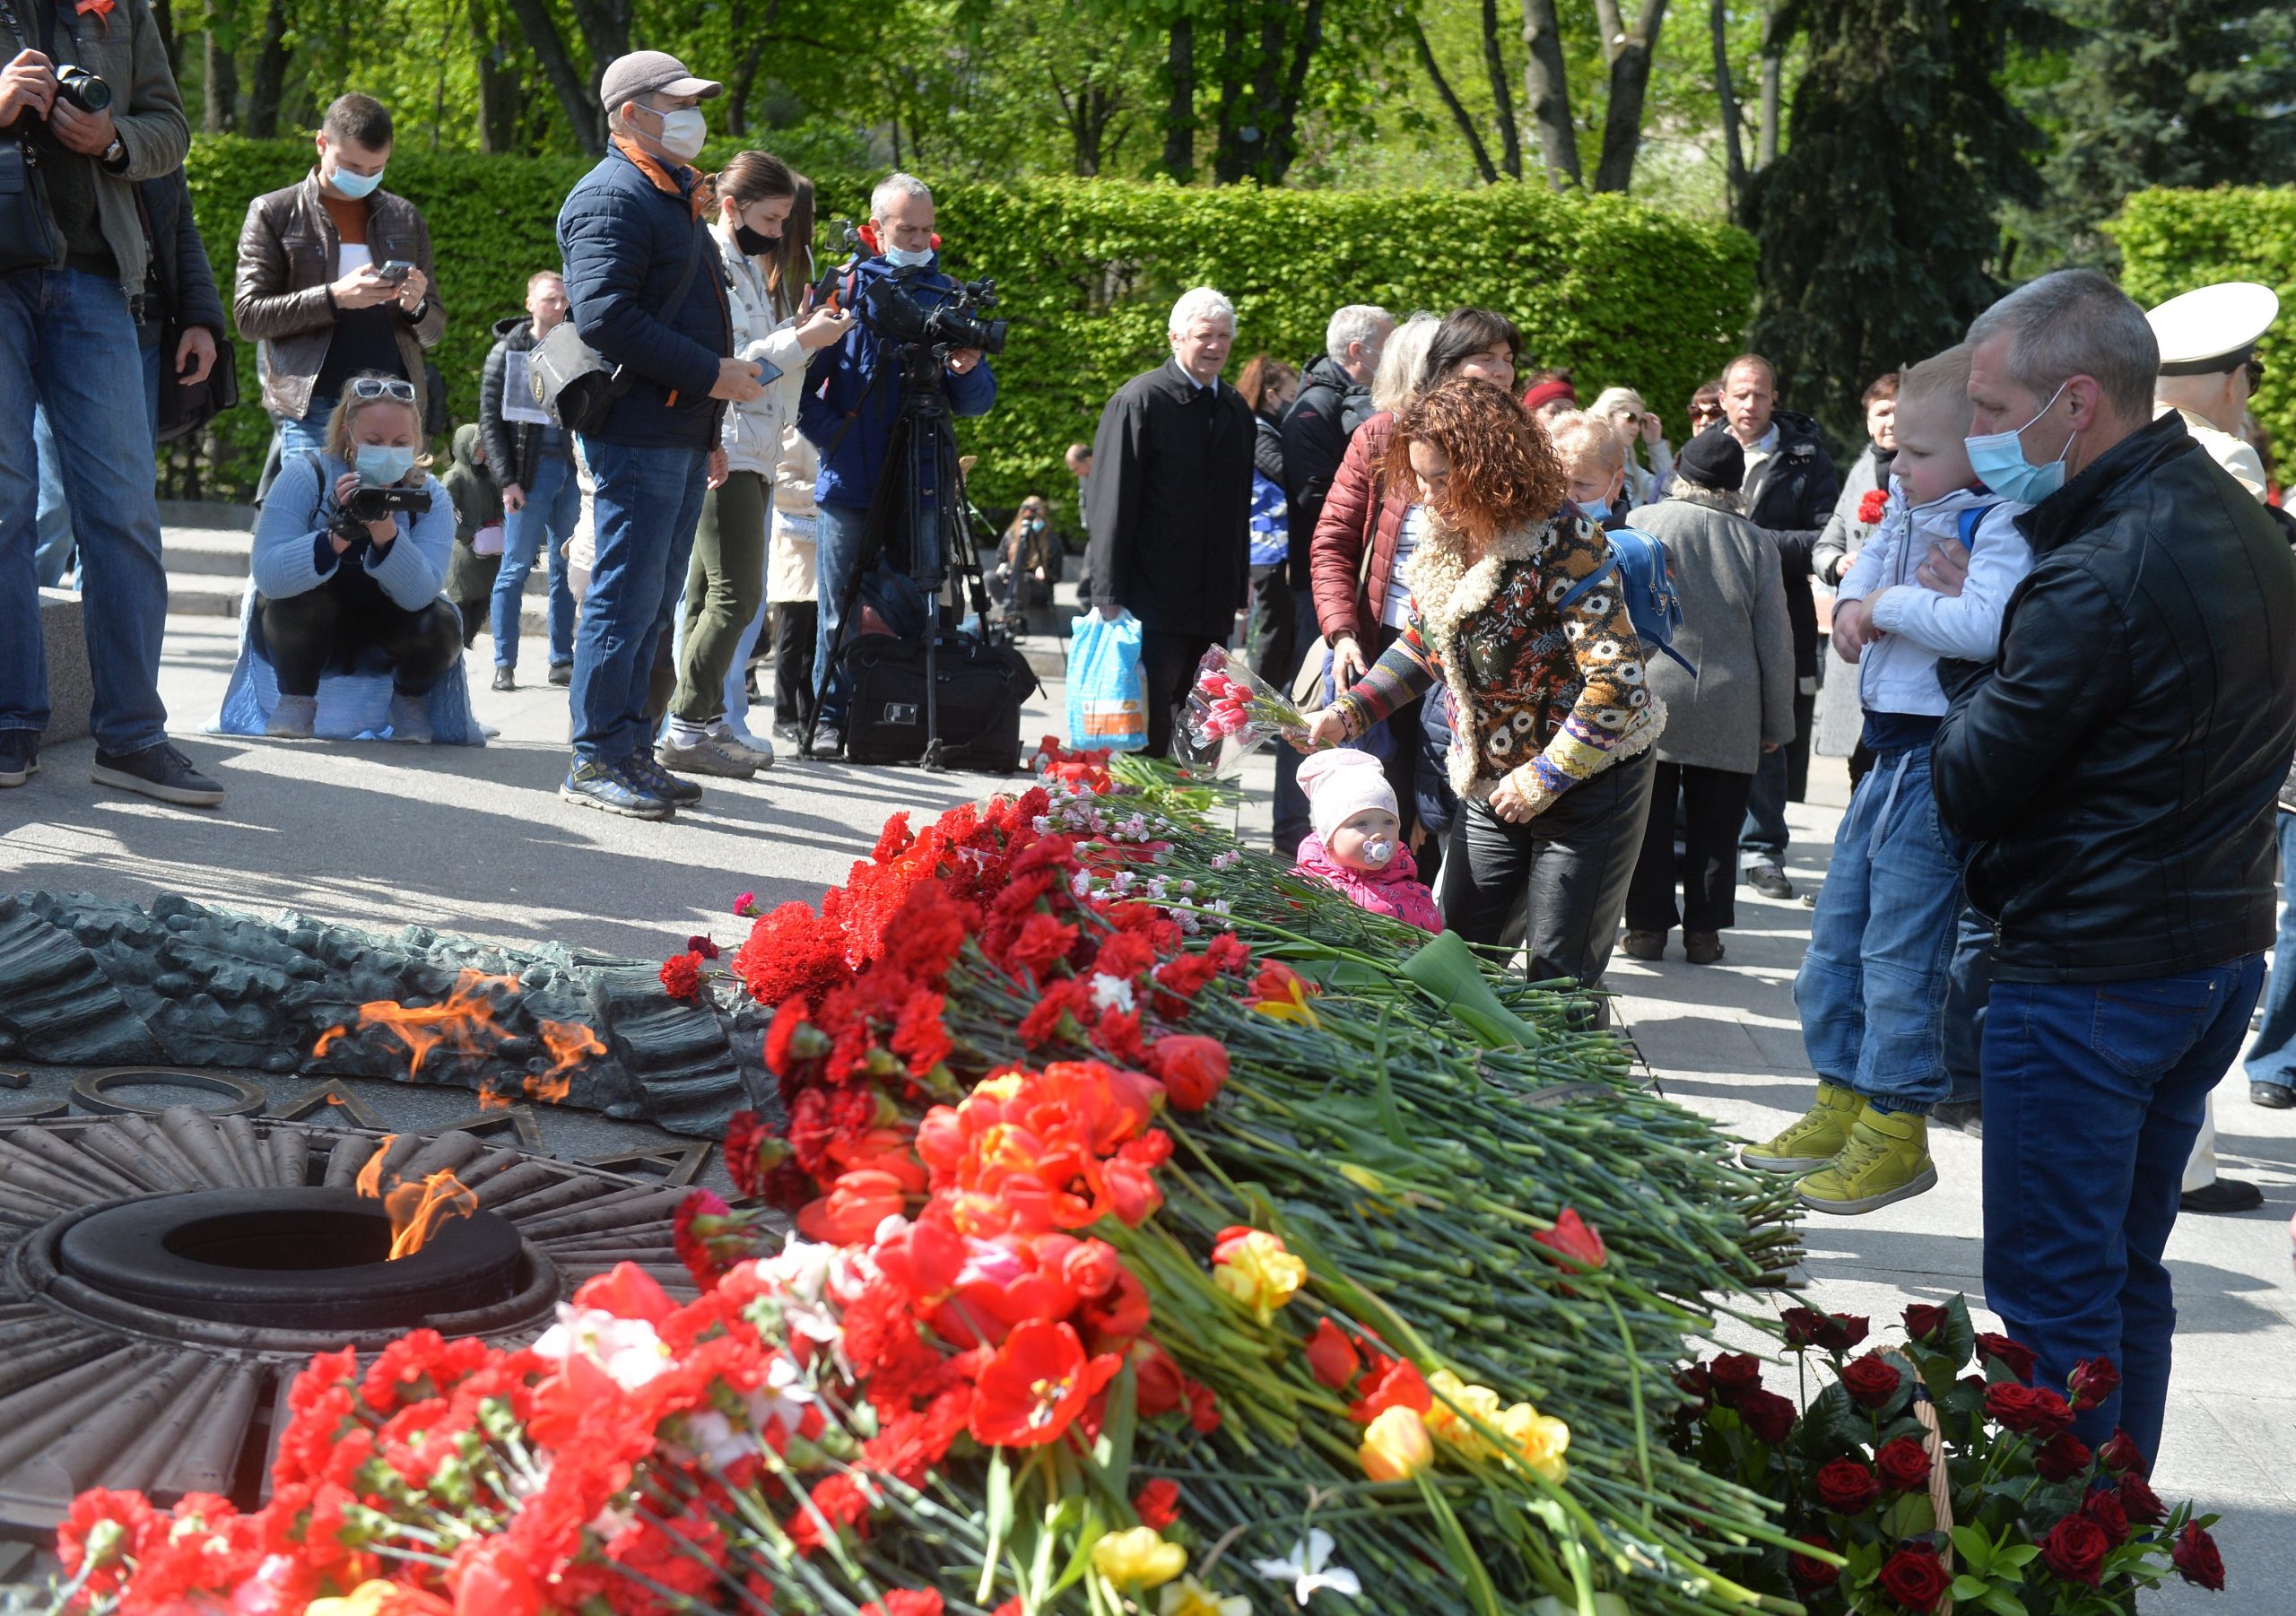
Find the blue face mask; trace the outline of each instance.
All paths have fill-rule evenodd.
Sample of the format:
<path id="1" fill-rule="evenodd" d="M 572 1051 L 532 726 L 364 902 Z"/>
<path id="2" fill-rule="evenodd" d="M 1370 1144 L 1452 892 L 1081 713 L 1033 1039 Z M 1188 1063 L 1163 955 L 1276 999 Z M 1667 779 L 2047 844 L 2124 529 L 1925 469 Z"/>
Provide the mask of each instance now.
<path id="1" fill-rule="evenodd" d="M 1965 446 L 1973 472 L 1989 491 L 2005 499 L 2029 504 L 2038 503 L 2063 487 L 2072 438 L 2054 461 L 2037 466 L 2026 457 L 2020 434 L 2046 415 L 2069 382 L 2061 385 L 2032 419 L 2017 430 L 1966 438 Z"/>
<path id="2" fill-rule="evenodd" d="M 369 176 L 346 169 L 338 162 L 329 178 L 334 188 L 343 195 L 354 200 L 365 198 L 379 187 L 384 174 L 380 171 Z"/>
<path id="3" fill-rule="evenodd" d="M 1592 501 L 1576 501 L 1578 509 L 1588 520 L 1599 523 L 1606 519 L 1610 513 L 1610 508 L 1606 501 L 1596 500 Z"/>
<path id="4" fill-rule="evenodd" d="M 399 482 L 413 468 L 416 451 L 410 447 L 371 445 L 361 445 L 357 447 L 355 465 L 361 482 L 370 486 L 387 486 Z"/>
<path id="5" fill-rule="evenodd" d="M 920 249 L 904 249 L 888 246 L 882 254 L 887 262 L 897 268 L 925 267 L 932 262 L 933 251 L 930 248 Z"/>

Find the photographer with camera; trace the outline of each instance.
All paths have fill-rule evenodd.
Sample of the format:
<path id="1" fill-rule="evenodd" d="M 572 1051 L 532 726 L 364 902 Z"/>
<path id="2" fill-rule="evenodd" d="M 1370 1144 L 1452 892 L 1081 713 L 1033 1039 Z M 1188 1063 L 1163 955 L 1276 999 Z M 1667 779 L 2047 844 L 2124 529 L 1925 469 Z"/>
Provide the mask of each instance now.
<path id="1" fill-rule="evenodd" d="M 38 499 L 34 410 L 46 407 L 82 546 L 83 613 L 93 686 L 94 781 L 185 805 L 216 806 L 224 794 L 168 741 L 156 682 L 167 605 L 152 433 L 146 411 L 120 404 L 143 397 L 142 369 L 133 306 L 144 289 L 151 251 L 139 218 L 135 185 L 179 169 L 190 137 L 162 40 L 146 0 L 117 0 L 95 16 L 61 0 L 5 0 L 0 5 L 0 787 L 22 786 L 37 766 L 37 743 L 49 718 L 33 556 Z"/>
<path id="2" fill-rule="evenodd" d="M 379 187 L 391 152 L 393 127 L 389 112 L 370 96 L 341 95 L 327 109 L 315 140 L 316 163 L 300 182 L 257 197 L 249 205 L 239 243 L 233 317 L 243 337 L 257 342 L 264 404 L 277 421 L 277 447 L 283 463 L 298 451 L 319 449 L 347 378 L 362 373 L 400 377 L 413 387 L 418 424 L 427 418 L 425 352 L 443 336 L 448 317 L 435 292 L 430 238 L 413 204 Z"/>
<path id="3" fill-rule="evenodd" d="M 219 728 L 261 730 L 275 739 L 309 739 L 317 732 L 322 677 L 331 673 L 390 679 L 387 711 L 365 711 L 355 691 L 330 702 L 331 733 L 353 735 L 387 727 L 389 740 L 413 743 L 475 741 L 462 680 L 453 679 L 450 700 L 434 705 L 431 696 L 462 657 L 460 615 L 440 595 L 454 542 L 455 509 L 443 486 L 429 474 L 413 383 L 372 371 L 345 379 L 344 397 L 326 426 L 324 451 L 300 451 L 286 457 L 259 517 L 253 539 L 249 623 Z"/>
<path id="4" fill-rule="evenodd" d="M 835 758 L 844 750 L 845 692 L 832 678 L 842 604 L 867 555 L 868 510 L 882 477 L 907 387 L 894 350 L 933 342 L 952 322 L 962 331 L 975 328 L 962 315 L 965 288 L 939 271 L 933 197 L 921 180 L 897 171 L 878 184 L 872 195 L 870 229 L 862 240 L 872 250 L 838 277 L 838 305 L 856 314 L 854 327 L 834 346 L 816 354 L 806 370 L 798 430 L 821 450 L 817 553 L 818 626 L 813 669 L 813 688 L 824 691 L 811 755 Z M 961 418 L 983 415 L 994 404 L 997 384 L 980 345 L 949 346 L 941 364 L 949 413 Z"/>

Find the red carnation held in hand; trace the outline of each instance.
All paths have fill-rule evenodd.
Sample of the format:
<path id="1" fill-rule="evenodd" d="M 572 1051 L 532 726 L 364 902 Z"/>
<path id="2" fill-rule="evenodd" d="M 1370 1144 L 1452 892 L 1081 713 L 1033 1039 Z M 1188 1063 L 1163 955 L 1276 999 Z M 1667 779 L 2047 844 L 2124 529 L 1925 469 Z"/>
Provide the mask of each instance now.
<path id="1" fill-rule="evenodd" d="M 1952 1576 L 1944 1569 L 1935 1546 L 1918 1541 L 1906 1543 L 1883 1564 L 1876 1580 L 1882 1592 L 1903 1609 L 1925 1616 L 1935 1609 L 1952 1585 Z"/>
<path id="2" fill-rule="evenodd" d="M 1879 488 L 1866 491 L 1862 496 L 1857 509 L 1857 520 L 1862 524 L 1869 526 L 1880 522 L 1886 508 L 1887 492 Z"/>

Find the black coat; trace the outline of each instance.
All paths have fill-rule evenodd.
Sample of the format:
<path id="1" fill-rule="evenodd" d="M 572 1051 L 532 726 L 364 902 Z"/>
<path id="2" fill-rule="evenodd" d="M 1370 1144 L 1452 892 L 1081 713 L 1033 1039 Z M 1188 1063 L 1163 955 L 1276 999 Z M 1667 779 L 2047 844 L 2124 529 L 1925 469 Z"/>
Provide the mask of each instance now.
<path id="1" fill-rule="evenodd" d="M 148 237 L 152 251 L 152 280 L 158 301 L 146 307 L 146 320 L 155 323 L 163 320 L 178 330 L 204 326 L 221 340 L 230 333 L 216 282 L 190 205 L 185 172 L 179 168 L 166 176 L 140 183 L 138 188 L 149 225 Z M 170 372 L 174 367 L 172 352 L 162 361 Z"/>
<path id="2" fill-rule="evenodd" d="M 1306 587 L 1309 580 L 1309 548 L 1324 502 L 1355 429 L 1375 413 L 1367 384 L 1356 382 L 1326 355 L 1309 365 L 1301 390 L 1283 418 L 1282 428 L 1291 550 L 1291 573 L 1294 586 Z"/>
<path id="3" fill-rule="evenodd" d="M 533 422 L 509 421 L 502 415 L 509 353 L 532 351 L 537 344 L 530 317 L 522 316 L 500 321 L 492 327 L 498 337 L 483 368 L 479 422 L 488 467 L 502 483 L 517 482 L 523 489 L 532 489 L 539 469 L 544 427 Z"/>
<path id="4" fill-rule="evenodd" d="M 1797 678 L 1811 679 L 1817 675 L 1817 636 L 1812 581 L 1813 552 L 1831 517 L 1840 492 L 1841 476 L 1819 439 L 1814 421 L 1807 415 L 1780 410 L 1772 416 L 1779 436 L 1777 447 L 1746 479 L 1742 492 L 1748 519 L 1769 532 L 1779 552 L 1795 644 Z"/>
<path id="5" fill-rule="evenodd" d="M 1257 430 L 1254 415 L 1231 387 L 1200 389 L 1171 362 L 1127 382 L 1106 405 L 1095 437 L 1087 564 L 1094 606 L 1114 604 L 1128 609 L 1146 629 L 1225 640 L 1248 591 L 1249 514 Z"/>
<path id="6" fill-rule="evenodd" d="M 2194 439 L 2173 412 L 2115 446 L 2065 488 L 2018 518 L 2036 560 L 2007 604 L 1997 672 L 1941 664 L 1941 673 L 1958 672 L 1953 705 L 1935 739 L 1932 772 L 1944 825 L 1979 845 L 1965 879 L 1970 902 L 1996 926 L 1993 977 L 2011 982 L 2109 981 L 2168 976 L 2228 963 L 2268 948 L 2275 936 L 2274 802 L 2296 747 L 2296 682 L 2288 673 L 2296 642 L 2296 563 L 2273 519 Z"/>

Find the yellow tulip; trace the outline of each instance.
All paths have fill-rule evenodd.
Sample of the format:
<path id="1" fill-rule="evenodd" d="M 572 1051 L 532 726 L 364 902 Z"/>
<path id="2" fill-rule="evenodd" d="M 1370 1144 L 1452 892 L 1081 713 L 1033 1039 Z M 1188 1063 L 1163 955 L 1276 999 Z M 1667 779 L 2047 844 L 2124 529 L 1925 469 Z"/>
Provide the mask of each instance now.
<path id="1" fill-rule="evenodd" d="M 311 1601 L 305 1607 L 304 1616 L 379 1616 L 393 1597 L 402 1592 L 398 1585 L 387 1580 L 375 1579 L 360 1584 L 349 1594 L 337 1597 L 325 1597 Z"/>
<path id="2" fill-rule="evenodd" d="M 1570 1438 L 1569 1426 L 1560 1419 L 1542 1415 L 1529 1403 L 1518 1403 L 1508 1408 L 1496 1422 L 1526 1464 L 1549 1481 L 1559 1486 L 1567 1477 L 1567 1466 L 1563 1456 Z"/>
<path id="3" fill-rule="evenodd" d="M 1498 1394 L 1487 1386 L 1463 1383 L 1450 1371 L 1439 1368 L 1428 1378 L 1435 1401 L 1423 1420 L 1434 1438 L 1469 1458 L 1488 1459 L 1497 1451 L 1472 1421 L 1480 1421 L 1484 1426 L 1497 1428 L 1500 1424 L 1502 1407 Z"/>
<path id="4" fill-rule="evenodd" d="M 1166 1586 L 1161 1596 L 1158 1616 L 1251 1616 L 1250 1601 L 1244 1596 L 1223 1596 L 1203 1586 L 1195 1577 L 1189 1576 Z"/>
<path id="5" fill-rule="evenodd" d="M 1263 1325 L 1270 1320 L 1275 1309 L 1287 1304 L 1306 1280 L 1307 1269 L 1303 1261 L 1287 1251 L 1279 1238 L 1265 1231 L 1254 1230 L 1222 1240 L 1215 1248 L 1213 1280 L 1223 1292 L 1253 1309 Z"/>
<path id="6" fill-rule="evenodd" d="M 1095 1569 L 1108 1581 L 1126 1591 L 1144 1589 L 1166 1583 L 1178 1576 L 1187 1565 L 1187 1551 L 1181 1545 L 1167 1543 L 1152 1527 L 1142 1526 L 1101 1536 L 1093 1546 L 1092 1560 Z"/>
<path id="7" fill-rule="evenodd" d="M 1359 1449 L 1359 1458 L 1368 1479 L 1378 1483 L 1409 1479 L 1428 1469 L 1433 1461 L 1433 1447 L 1425 1424 L 1416 1411 L 1400 1403 L 1383 1412 L 1368 1425 Z"/>

